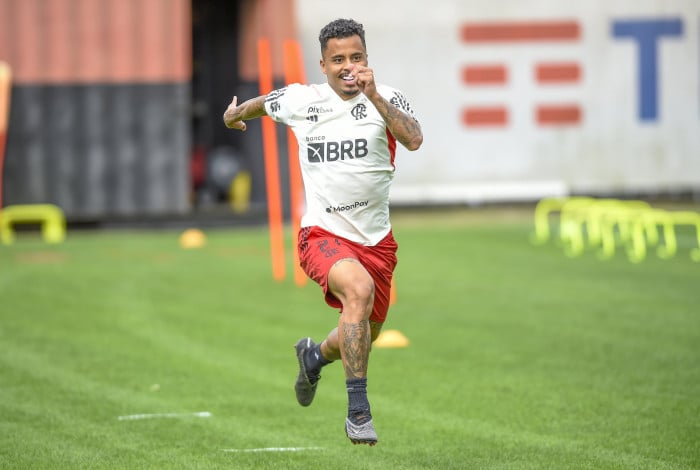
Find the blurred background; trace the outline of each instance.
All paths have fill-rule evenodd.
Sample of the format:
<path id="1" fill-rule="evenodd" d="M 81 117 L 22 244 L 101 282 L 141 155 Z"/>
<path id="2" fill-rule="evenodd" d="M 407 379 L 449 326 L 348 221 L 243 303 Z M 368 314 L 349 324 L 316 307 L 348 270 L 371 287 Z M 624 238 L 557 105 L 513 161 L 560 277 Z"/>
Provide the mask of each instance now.
<path id="1" fill-rule="evenodd" d="M 242 100 L 259 95 L 257 40 L 264 37 L 270 40 L 275 87 L 284 86 L 282 43 L 291 38 L 302 45 L 304 66 L 308 82 L 326 82 L 319 68 L 318 32 L 329 20 L 350 16 L 365 25 L 370 65 L 378 80 L 403 90 L 421 121 L 425 137 L 421 151 L 411 154 L 399 148 L 392 202 L 395 206 L 472 205 L 537 201 L 543 197 L 577 195 L 700 200 L 700 4 L 695 0 L 592 0 L 588 2 L 563 2 L 556 0 L 440 0 L 416 2 L 357 0 L 349 4 L 316 0 L 0 0 L 0 59 L 12 68 L 12 87 L 2 174 L 2 205 L 52 203 L 63 209 L 69 224 L 97 225 L 170 222 L 197 219 L 224 223 L 265 218 L 266 196 L 260 121 L 252 121 L 246 133 L 231 131 L 222 124 L 222 114 L 234 94 Z M 285 214 L 289 214 L 286 128 L 277 126 Z M 237 175 L 249 175 L 251 184 L 233 192 Z M 245 210 L 233 211 L 234 198 L 246 198 Z"/>

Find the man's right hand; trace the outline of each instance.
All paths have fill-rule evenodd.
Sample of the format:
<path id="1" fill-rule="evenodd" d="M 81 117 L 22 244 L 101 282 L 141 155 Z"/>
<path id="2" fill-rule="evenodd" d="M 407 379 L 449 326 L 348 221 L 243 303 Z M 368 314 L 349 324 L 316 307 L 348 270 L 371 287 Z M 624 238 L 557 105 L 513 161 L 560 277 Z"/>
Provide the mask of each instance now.
<path id="1" fill-rule="evenodd" d="M 224 124 L 229 128 L 238 130 L 245 131 L 247 126 L 246 126 L 245 122 L 241 120 L 241 113 L 237 109 L 237 96 L 234 96 L 232 102 L 230 103 L 223 116 Z"/>

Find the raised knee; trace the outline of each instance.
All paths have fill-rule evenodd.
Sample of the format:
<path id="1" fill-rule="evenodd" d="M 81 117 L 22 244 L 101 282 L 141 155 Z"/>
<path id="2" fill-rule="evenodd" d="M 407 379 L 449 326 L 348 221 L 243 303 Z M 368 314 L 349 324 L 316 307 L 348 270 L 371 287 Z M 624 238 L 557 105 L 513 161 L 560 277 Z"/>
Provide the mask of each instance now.
<path id="1" fill-rule="evenodd" d="M 352 310 L 358 310 L 367 313 L 367 317 L 371 312 L 374 302 L 374 284 L 371 280 L 354 283 L 347 289 L 345 299 L 347 304 L 343 307 L 348 307 Z"/>
<path id="2" fill-rule="evenodd" d="M 366 280 L 368 281 L 359 282 L 354 285 L 355 293 L 358 298 L 369 301 L 373 301 L 375 288 L 374 283 L 370 280 Z"/>
<path id="3" fill-rule="evenodd" d="M 336 263 L 329 273 L 329 290 L 343 303 L 343 315 L 348 319 L 352 321 L 359 321 L 368 319 L 371 314 L 374 303 L 375 288 L 373 279 L 363 266 L 357 260 L 351 259 L 344 259 Z"/>

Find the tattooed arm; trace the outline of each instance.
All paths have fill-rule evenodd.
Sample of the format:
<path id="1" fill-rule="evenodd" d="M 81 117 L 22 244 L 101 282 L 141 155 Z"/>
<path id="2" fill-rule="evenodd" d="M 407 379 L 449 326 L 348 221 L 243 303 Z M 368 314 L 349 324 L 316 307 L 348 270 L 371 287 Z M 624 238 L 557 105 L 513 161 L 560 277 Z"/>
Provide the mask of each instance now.
<path id="1" fill-rule="evenodd" d="M 422 131 L 419 123 L 411 116 L 396 107 L 382 96 L 378 92 L 374 80 L 373 69 L 359 65 L 354 70 L 356 74 L 358 87 L 373 104 L 383 118 L 388 128 L 394 137 L 405 147 L 411 151 L 417 150 L 421 145 L 423 141 Z"/>
<path id="2" fill-rule="evenodd" d="M 223 115 L 223 119 L 226 126 L 230 128 L 245 131 L 246 129 L 246 125 L 243 121 L 260 117 L 267 114 L 264 107 L 266 95 L 263 95 L 246 101 L 240 105 L 237 105 L 237 97 L 235 96 Z"/>
<path id="3" fill-rule="evenodd" d="M 419 123 L 413 118 L 393 105 L 378 93 L 374 97 L 370 99 L 386 123 L 393 136 L 407 149 L 411 151 L 417 150 L 421 146 L 423 139 L 421 128 Z"/>

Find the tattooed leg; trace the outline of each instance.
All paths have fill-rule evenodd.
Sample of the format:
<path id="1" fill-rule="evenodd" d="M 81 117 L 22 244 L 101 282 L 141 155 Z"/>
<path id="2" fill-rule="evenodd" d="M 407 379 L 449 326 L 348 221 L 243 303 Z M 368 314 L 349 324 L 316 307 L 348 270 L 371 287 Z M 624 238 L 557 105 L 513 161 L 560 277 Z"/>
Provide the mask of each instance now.
<path id="1" fill-rule="evenodd" d="M 320 348 L 324 358 L 330 361 L 334 361 L 341 358 L 340 351 L 338 329 L 337 327 L 330 332 L 325 340 L 321 343 Z M 369 320 L 371 335 L 372 344 L 377 339 L 383 326 L 383 323 Z M 371 353 L 371 346 L 370 351 Z"/>
<path id="2" fill-rule="evenodd" d="M 347 379 L 361 378 L 366 377 L 369 354 L 371 342 L 369 320 L 363 320 L 358 323 L 344 323 L 341 315 L 339 327 L 339 331 L 341 331 L 341 345 L 340 349 L 346 376 Z"/>
<path id="3" fill-rule="evenodd" d="M 372 416 L 367 394 L 367 375 L 369 354 L 373 337 L 373 329 L 369 320 L 374 304 L 374 281 L 367 271 L 356 259 L 344 259 L 335 263 L 329 273 L 328 284 L 330 291 L 342 302 L 342 309 L 335 335 L 337 339 L 337 347 L 344 367 L 348 397 L 348 414 L 346 420 L 346 432 L 351 439 L 359 432 L 370 432 L 374 434 L 374 442 L 376 442 L 376 434 L 372 425 Z M 332 347 L 333 331 L 326 342 L 326 351 Z"/>
<path id="4" fill-rule="evenodd" d="M 374 284 L 372 278 L 363 266 L 356 259 L 347 258 L 338 261 L 331 269 L 329 273 L 329 287 L 334 295 L 341 301 L 343 308 L 338 324 L 337 335 L 337 345 L 344 367 L 347 379 L 360 378 L 366 377 L 368 359 L 372 337 L 369 319 L 374 302 Z M 326 344 L 326 350 L 333 348 L 334 344 Z"/>

